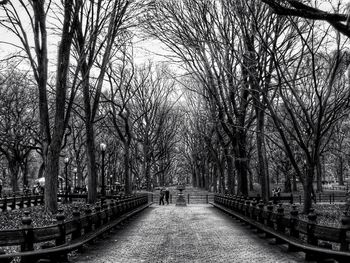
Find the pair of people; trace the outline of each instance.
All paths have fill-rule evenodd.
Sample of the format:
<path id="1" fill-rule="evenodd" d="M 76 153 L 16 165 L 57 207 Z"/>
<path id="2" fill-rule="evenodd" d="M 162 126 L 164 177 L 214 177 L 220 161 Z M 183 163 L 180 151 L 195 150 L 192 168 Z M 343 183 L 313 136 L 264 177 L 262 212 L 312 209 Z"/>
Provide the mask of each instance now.
<path id="1" fill-rule="evenodd" d="M 273 199 L 273 203 L 276 204 L 279 202 L 280 194 L 281 196 L 281 188 L 279 187 L 275 187 L 277 188 L 273 188 L 272 191 Z"/>
<path id="2" fill-rule="evenodd" d="M 164 205 L 164 197 L 165 199 L 165 200 L 168 206 L 169 202 L 170 193 L 168 188 L 162 188 L 160 191 L 159 205 Z"/>
<path id="3" fill-rule="evenodd" d="M 273 196 L 278 196 L 279 197 L 281 193 L 281 188 L 279 187 L 275 187 L 277 188 L 273 188 L 272 191 Z"/>

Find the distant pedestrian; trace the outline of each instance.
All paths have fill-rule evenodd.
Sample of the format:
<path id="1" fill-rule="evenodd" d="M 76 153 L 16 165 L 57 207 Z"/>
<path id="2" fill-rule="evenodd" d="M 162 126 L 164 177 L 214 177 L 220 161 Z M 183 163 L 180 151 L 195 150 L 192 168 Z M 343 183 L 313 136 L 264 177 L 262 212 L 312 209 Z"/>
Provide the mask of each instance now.
<path id="1" fill-rule="evenodd" d="M 165 193 L 164 189 L 162 189 L 160 190 L 159 205 L 164 205 L 164 197 Z"/>
<path id="2" fill-rule="evenodd" d="M 281 193 L 281 189 L 282 188 L 278 187 L 276 193 L 277 191 L 277 196 L 280 197 Z"/>
<path id="3" fill-rule="evenodd" d="M 168 206 L 169 204 L 169 202 L 170 192 L 168 188 L 166 188 L 165 191 L 165 199 Z"/>

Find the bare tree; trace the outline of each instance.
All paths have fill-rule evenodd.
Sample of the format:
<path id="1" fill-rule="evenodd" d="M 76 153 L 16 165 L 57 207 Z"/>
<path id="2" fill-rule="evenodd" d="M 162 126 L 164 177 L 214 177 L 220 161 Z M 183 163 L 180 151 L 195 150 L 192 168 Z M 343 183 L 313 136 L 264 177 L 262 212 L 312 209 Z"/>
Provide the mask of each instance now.
<path id="1" fill-rule="evenodd" d="M 30 79 L 30 77 L 27 72 L 22 73 L 10 67 L 7 72 L 3 72 L 0 87 L 0 94 L 1 98 L 0 105 L 0 151 L 6 158 L 11 175 L 11 185 L 14 192 L 19 190 L 18 183 L 20 172 L 22 172 L 23 178 L 23 185 L 27 185 L 28 183 L 26 175 L 25 165 L 30 154 L 35 148 L 35 142 L 34 138 L 35 134 L 35 130 L 38 126 L 36 97 L 33 92 L 35 89 Z"/>
<path id="2" fill-rule="evenodd" d="M 135 138 L 141 147 L 142 165 L 142 169 L 145 176 L 148 191 L 152 189 L 152 181 L 154 184 L 154 177 L 151 173 L 159 159 L 158 158 L 162 156 L 157 153 L 157 143 L 167 130 L 174 127 L 167 127 L 167 118 L 169 118 L 171 123 L 171 109 L 175 106 L 171 101 L 171 96 L 174 86 L 174 81 L 168 79 L 164 68 L 154 68 L 152 64 L 148 64 L 137 70 L 134 79 L 134 85 L 137 87 L 135 95 L 132 101 L 132 105 L 135 110 L 136 117 L 135 128 Z"/>
<path id="3" fill-rule="evenodd" d="M 76 170 L 76 176 L 77 176 L 76 180 L 77 184 L 76 186 L 81 188 L 86 185 L 86 181 L 85 174 L 87 170 L 86 159 L 86 149 L 85 140 L 86 136 L 85 131 L 85 127 L 82 116 L 82 110 L 78 103 L 74 108 L 70 120 L 69 128 L 70 132 L 70 137 L 69 135 L 70 142 L 68 146 L 69 147 L 70 155 L 73 159 L 72 162 L 74 163 Z M 77 97 L 76 100 L 79 99 L 81 100 L 81 98 Z"/>
<path id="4" fill-rule="evenodd" d="M 293 53 L 291 61 L 286 55 L 284 63 L 276 63 L 278 96 L 274 98 L 274 102 L 268 105 L 269 111 L 282 141 L 288 157 L 304 187 L 304 212 L 308 212 L 312 204 L 312 197 L 314 197 L 313 181 L 316 173 L 320 185 L 321 179 L 320 158 L 329 142 L 337 123 L 347 116 L 349 99 L 348 80 L 343 75 L 349 64 L 348 54 L 340 51 L 340 47 L 329 55 L 319 49 L 327 39 L 328 31 L 324 35 L 314 34 L 319 30 L 311 23 L 301 35 L 300 40 L 302 45 L 297 56 Z M 292 145 L 297 145 L 299 150 L 293 150 Z M 300 152 L 302 161 L 298 161 L 297 157 Z M 318 184 L 318 189 L 322 188 Z"/>
<path id="5" fill-rule="evenodd" d="M 43 150 L 46 183 L 45 186 L 45 205 L 47 209 L 53 212 L 57 210 L 57 182 L 59 170 L 59 160 L 62 142 L 65 130 L 68 122 L 70 106 L 74 97 L 74 92 L 72 92 L 67 108 L 66 106 L 67 86 L 67 77 L 72 39 L 76 24 L 77 12 L 79 9 L 79 1 L 74 1 L 66 0 L 61 3 L 63 6 L 63 20 L 61 30 L 61 41 L 59 42 L 57 62 L 55 93 L 55 108 L 54 119 L 52 125 L 49 116 L 49 106 L 47 91 L 48 69 L 47 26 L 46 23 L 47 13 L 50 8 L 51 1 L 33 1 L 28 4 L 26 1 L 19 0 L 10 2 L 6 5 L 1 6 L 1 11 L 4 17 L 1 21 L 0 25 L 14 34 L 19 40 L 22 46 L 17 46 L 26 56 L 32 68 L 33 74 L 37 84 L 38 90 L 41 138 Z M 31 34 L 27 33 L 26 21 L 29 21 Z"/>
<path id="6" fill-rule="evenodd" d="M 95 139 L 94 124 L 98 114 L 102 88 L 104 83 L 107 67 L 111 59 L 126 43 L 130 37 L 128 31 L 129 28 L 135 25 L 137 15 L 143 5 L 143 1 L 137 1 L 119 0 L 117 1 L 90 1 L 84 2 L 84 7 L 81 11 L 74 41 L 76 52 L 77 67 L 80 74 L 82 91 L 84 99 L 84 104 L 85 114 L 84 119 L 86 127 L 86 142 L 88 162 L 88 174 L 89 202 L 95 202 L 97 194 L 97 172 L 95 150 Z M 98 72 L 93 74 L 97 75 L 96 79 L 93 78 L 92 69 Z"/>
<path id="7" fill-rule="evenodd" d="M 248 147 L 248 138 L 251 127 L 255 124 L 258 149 L 260 182 L 262 183 L 263 198 L 268 200 L 269 190 L 269 181 L 264 141 L 265 103 L 260 94 L 269 92 L 269 76 L 273 70 L 273 65 L 264 44 L 259 44 L 259 37 L 269 38 L 269 44 L 276 46 L 277 37 L 270 40 L 271 35 L 275 35 L 277 29 L 271 26 L 271 22 L 275 19 L 261 3 L 256 1 L 217 1 L 213 2 L 203 1 L 183 1 L 156 2 L 149 18 L 149 29 L 152 34 L 163 42 L 184 62 L 186 70 L 201 83 L 202 94 L 208 101 L 208 105 L 212 111 L 212 119 L 216 121 L 232 144 L 227 147 L 225 139 L 221 139 L 221 132 L 217 133 L 221 145 L 226 152 L 225 156 L 230 156 L 227 161 L 232 168 L 229 178 L 234 177 L 231 162 L 233 158 L 237 172 L 238 186 L 238 192 L 248 196 L 248 174 L 249 168 Z"/>
<path id="8" fill-rule="evenodd" d="M 108 128 L 112 131 L 111 133 L 122 143 L 124 152 L 123 155 L 124 163 L 125 194 L 130 194 L 132 189 L 131 186 L 131 151 L 132 141 L 134 138 L 134 133 L 133 128 L 135 120 L 131 118 L 131 101 L 133 98 L 138 87 L 133 86 L 132 82 L 134 74 L 134 66 L 128 57 L 125 52 L 119 66 L 116 62 L 109 65 L 107 72 L 110 88 L 108 93 L 104 97 L 102 106 L 106 112 L 108 112 L 106 124 Z"/>
<path id="9" fill-rule="evenodd" d="M 247 174 L 247 157 L 246 145 L 247 127 L 251 124 L 249 112 L 249 103 L 250 97 L 246 74 L 249 71 L 244 70 L 242 57 L 235 56 L 242 53 L 234 43 L 239 43 L 241 35 L 236 23 L 235 18 L 227 7 L 231 4 L 227 1 L 210 2 L 206 1 L 185 1 L 156 1 L 150 13 L 148 28 L 151 34 L 158 38 L 169 47 L 184 64 L 185 68 L 201 83 L 200 87 L 205 89 L 203 94 L 211 101 L 209 105 L 213 109 L 219 124 L 230 139 L 235 153 L 235 166 L 238 176 L 239 193 L 248 195 Z"/>
<path id="10" fill-rule="evenodd" d="M 334 134 L 325 152 L 327 153 L 328 157 L 331 161 L 331 166 L 333 169 L 330 169 L 329 173 L 330 175 L 332 170 L 334 171 L 334 177 L 338 181 L 339 185 L 344 185 L 344 172 L 347 167 L 346 161 L 349 157 L 349 131 L 350 133 L 349 127 L 348 116 L 347 119 L 336 125 L 334 129 Z M 323 165 L 325 165 L 325 161 L 323 158 Z M 322 179 L 326 181 L 328 180 Z"/>

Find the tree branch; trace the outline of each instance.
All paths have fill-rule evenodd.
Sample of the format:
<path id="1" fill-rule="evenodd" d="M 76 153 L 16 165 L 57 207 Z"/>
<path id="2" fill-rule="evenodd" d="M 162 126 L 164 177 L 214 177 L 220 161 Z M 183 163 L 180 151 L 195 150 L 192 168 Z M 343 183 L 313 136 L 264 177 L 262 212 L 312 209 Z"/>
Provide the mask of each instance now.
<path id="1" fill-rule="evenodd" d="M 270 6 L 276 14 L 280 15 L 300 17 L 315 20 L 319 20 L 326 21 L 330 24 L 337 30 L 350 38 L 349 16 L 344 14 L 326 12 L 317 8 L 312 7 L 304 4 L 296 0 L 286 0 L 282 1 L 272 0 L 260 0 Z"/>

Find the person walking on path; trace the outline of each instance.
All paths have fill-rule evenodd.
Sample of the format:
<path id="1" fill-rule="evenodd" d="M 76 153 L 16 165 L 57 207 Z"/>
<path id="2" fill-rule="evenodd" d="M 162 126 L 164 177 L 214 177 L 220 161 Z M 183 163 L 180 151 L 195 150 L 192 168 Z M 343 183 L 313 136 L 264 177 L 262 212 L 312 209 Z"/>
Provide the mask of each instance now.
<path id="1" fill-rule="evenodd" d="M 168 206 L 169 204 L 169 202 L 170 192 L 168 188 L 166 188 L 165 191 L 165 199 Z"/>
<path id="2" fill-rule="evenodd" d="M 160 190 L 159 205 L 164 205 L 164 197 L 165 193 L 164 189 L 162 189 Z"/>

